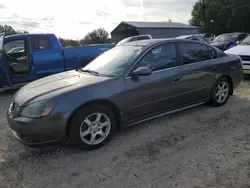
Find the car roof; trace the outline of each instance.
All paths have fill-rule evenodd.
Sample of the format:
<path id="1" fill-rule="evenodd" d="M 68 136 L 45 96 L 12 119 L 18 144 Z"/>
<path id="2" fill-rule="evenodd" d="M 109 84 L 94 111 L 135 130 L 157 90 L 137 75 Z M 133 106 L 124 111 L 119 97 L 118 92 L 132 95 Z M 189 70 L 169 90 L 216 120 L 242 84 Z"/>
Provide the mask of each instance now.
<path id="1" fill-rule="evenodd" d="M 45 35 L 43 36 L 49 35 L 53 35 L 50 33 L 45 33 L 47 34 L 43 33 L 38 33 L 34 34 L 18 34 L 5 36 L 5 39 L 9 39 L 19 37 L 34 36 L 40 36 Z"/>
<path id="2" fill-rule="evenodd" d="M 167 38 L 163 38 L 159 39 L 151 39 L 135 41 L 127 43 L 121 44 L 121 46 L 141 46 L 148 47 L 159 44 L 167 42 L 186 42 L 191 43 L 189 42 L 203 44 L 204 46 L 204 43 L 197 41 L 190 40 L 186 39 L 181 39 L 169 38 L 165 39 Z"/>

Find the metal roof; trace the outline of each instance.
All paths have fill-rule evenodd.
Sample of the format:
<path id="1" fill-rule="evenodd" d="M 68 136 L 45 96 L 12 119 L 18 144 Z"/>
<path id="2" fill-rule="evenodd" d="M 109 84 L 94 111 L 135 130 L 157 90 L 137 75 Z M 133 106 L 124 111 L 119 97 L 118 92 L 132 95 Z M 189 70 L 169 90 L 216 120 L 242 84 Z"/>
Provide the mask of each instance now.
<path id="1" fill-rule="evenodd" d="M 123 24 L 122 23 L 138 28 L 188 28 L 197 29 L 197 27 L 188 25 L 186 24 L 174 22 L 169 23 L 171 22 L 138 22 L 128 21 L 124 21 L 119 24 Z"/>

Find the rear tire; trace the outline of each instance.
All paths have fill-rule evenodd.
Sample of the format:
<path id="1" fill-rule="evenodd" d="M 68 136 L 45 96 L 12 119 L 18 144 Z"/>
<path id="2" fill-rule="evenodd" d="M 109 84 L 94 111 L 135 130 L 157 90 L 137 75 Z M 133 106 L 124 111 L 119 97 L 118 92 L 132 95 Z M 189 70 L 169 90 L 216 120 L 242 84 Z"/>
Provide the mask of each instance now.
<path id="1" fill-rule="evenodd" d="M 211 100 L 210 102 L 212 106 L 218 107 L 222 106 L 227 103 L 228 99 L 229 99 L 230 93 L 232 89 L 232 87 L 231 83 L 228 78 L 224 77 L 222 77 L 216 82 L 212 90 L 211 96 Z"/>
<path id="2" fill-rule="evenodd" d="M 105 106 L 101 105 L 90 105 L 83 107 L 75 113 L 72 120 L 70 124 L 69 134 L 70 140 L 71 145 L 80 148 L 87 150 L 91 150 L 99 148 L 105 145 L 109 141 L 110 141 L 112 137 L 116 130 L 116 119 L 114 113 L 110 109 Z"/>

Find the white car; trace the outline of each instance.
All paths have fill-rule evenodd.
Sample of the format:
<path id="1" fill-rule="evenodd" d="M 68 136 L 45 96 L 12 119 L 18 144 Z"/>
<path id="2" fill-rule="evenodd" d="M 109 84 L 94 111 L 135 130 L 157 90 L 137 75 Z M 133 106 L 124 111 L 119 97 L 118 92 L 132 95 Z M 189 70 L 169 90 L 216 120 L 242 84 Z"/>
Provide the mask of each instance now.
<path id="1" fill-rule="evenodd" d="M 183 39 L 194 40 L 206 43 L 208 43 L 208 41 L 203 37 L 201 36 L 203 35 L 197 35 L 199 34 L 195 35 L 183 35 L 175 38 L 178 39 Z"/>
<path id="2" fill-rule="evenodd" d="M 225 51 L 225 53 L 230 54 L 232 54 L 240 56 L 242 60 L 243 68 L 245 74 L 250 74 L 250 34 L 248 37 L 244 39 L 241 43 L 234 47 L 230 48 L 230 49 Z"/>
<path id="3" fill-rule="evenodd" d="M 120 42 L 115 45 L 118 46 L 125 43 L 134 41 L 143 40 L 152 39 L 154 38 L 150 35 L 135 35 L 137 36 L 132 36 L 124 39 L 120 41 Z"/>

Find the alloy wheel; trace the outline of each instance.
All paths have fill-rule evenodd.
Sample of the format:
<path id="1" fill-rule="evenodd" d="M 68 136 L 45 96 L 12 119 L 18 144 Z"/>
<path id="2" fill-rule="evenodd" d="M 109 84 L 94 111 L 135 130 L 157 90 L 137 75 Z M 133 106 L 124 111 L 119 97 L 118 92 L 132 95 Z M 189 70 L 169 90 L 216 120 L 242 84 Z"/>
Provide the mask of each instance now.
<path id="1" fill-rule="evenodd" d="M 85 118 L 80 127 L 80 136 L 83 142 L 84 141 L 86 144 L 91 145 L 96 145 L 104 141 L 108 136 L 110 132 L 111 128 L 111 122 L 108 116 L 103 113 L 99 113 L 94 113 Z"/>
<path id="2" fill-rule="evenodd" d="M 227 82 L 225 81 L 221 81 L 223 82 L 220 82 L 217 86 L 215 94 L 215 98 L 218 103 L 222 103 L 226 101 L 228 97 L 229 93 L 229 86 Z"/>

